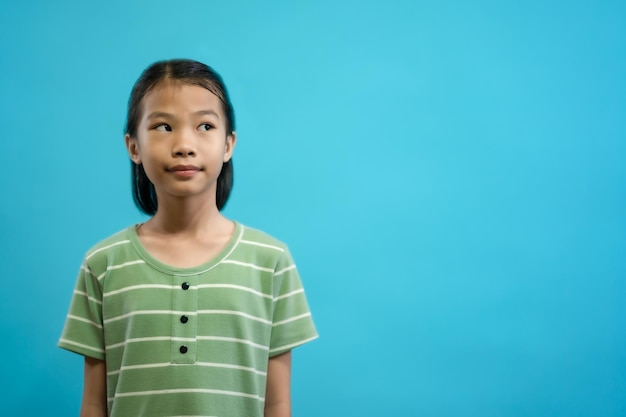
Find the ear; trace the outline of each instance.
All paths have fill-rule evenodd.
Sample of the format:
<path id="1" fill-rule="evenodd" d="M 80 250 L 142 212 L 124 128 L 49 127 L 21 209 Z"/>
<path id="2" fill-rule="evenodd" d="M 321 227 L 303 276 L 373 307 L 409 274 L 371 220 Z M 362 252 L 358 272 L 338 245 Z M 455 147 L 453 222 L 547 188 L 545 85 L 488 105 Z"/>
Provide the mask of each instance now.
<path id="1" fill-rule="evenodd" d="M 136 164 L 141 164 L 141 159 L 139 153 L 139 147 L 136 139 L 131 138 L 130 135 L 126 134 L 125 137 L 125 144 L 130 157 L 132 161 Z"/>
<path id="2" fill-rule="evenodd" d="M 228 162 L 232 157 L 236 143 L 237 136 L 235 131 L 234 131 L 226 137 L 226 142 L 224 155 L 223 160 L 224 163 Z"/>

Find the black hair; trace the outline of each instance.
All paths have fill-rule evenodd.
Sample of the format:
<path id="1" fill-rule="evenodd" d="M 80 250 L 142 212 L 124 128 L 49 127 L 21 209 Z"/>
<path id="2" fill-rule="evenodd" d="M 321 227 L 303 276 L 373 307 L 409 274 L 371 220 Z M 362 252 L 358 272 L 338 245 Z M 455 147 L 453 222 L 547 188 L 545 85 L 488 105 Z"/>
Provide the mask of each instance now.
<path id="1" fill-rule="evenodd" d="M 212 68 L 202 63 L 187 59 L 176 59 L 155 62 L 145 69 L 134 85 L 129 99 L 125 133 L 135 139 L 142 112 L 142 100 L 159 82 L 165 79 L 177 80 L 188 84 L 200 86 L 210 91 L 220 99 L 225 117 L 226 135 L 234 134 L 235 128 L 234 110 L 225 85 L 220 75 Z M 133 198 L 136 205 L 141 211 L 148 215 L 155 215 L 158 205 L 155 187 L 147 176 L 142 164 L 136 164 L 131 160 L 131 174 Z M 230 195 L 233 185 L 233 164 L 231 159 L 224 163 L 217 180 L 216 202 L 218 210 L 222 210 Z"/>

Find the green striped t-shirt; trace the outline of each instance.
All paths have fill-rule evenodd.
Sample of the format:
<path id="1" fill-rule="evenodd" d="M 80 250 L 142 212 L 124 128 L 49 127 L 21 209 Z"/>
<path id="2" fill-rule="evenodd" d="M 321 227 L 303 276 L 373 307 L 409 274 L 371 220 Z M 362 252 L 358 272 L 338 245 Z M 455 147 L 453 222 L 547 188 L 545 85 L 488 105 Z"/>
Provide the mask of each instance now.
<path id="1" fill-rule="evenodd" d="M 286 246 L 264 233 L 237 223 L 233 236 L 225 248 L 210 262 L 194 268 L 173 268 L 154 259 L 140 243 L 134 225 L 101 242 L 87 252 L 79 274 L 59 346 L 82 355 L 106 360 L 109 417 L 211 416 L 230 417 L 263 416 L 268 359 L 316 338 L 316 332 L 297 270 Z"/>

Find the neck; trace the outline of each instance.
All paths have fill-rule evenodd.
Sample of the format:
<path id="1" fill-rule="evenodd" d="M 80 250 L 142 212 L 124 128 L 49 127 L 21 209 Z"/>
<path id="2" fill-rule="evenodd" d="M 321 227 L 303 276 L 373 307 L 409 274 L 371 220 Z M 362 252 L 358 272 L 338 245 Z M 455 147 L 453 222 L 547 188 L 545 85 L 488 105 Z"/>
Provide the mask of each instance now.
<path id="1" fill-rule="evenodd" d="M 159 199 L 158 209 L 154 216 L 145 224 L 153 230 L 168 234 L 182 234 L 197 235 L 212 229 L 225 222 L 226 220 L 219 211 L 214 200 L 206 199 L 170 198 Z"/>

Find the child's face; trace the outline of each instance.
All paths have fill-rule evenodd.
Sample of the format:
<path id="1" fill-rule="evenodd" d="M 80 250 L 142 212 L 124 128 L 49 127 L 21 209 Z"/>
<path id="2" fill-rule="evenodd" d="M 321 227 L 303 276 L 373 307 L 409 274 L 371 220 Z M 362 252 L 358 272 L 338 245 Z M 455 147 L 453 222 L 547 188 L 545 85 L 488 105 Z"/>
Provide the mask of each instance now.
<path id="1" fill-rule="evenodd" d="M 139 122 L 136 139 L 126 136 L 126 143 L 132 161 L 143 164 L 146 174 L 155 187 L 159 201 L 165 198 L 202 198 L 215 199 L 217 179 L 224 163 L 231 159 L 236 139 L 234 132 L 227 135 L 225 118 L 219 98 L 205 88 L 172 80 L 164 80 L 154 87 L 142 100 L 142 114 Z"/>

